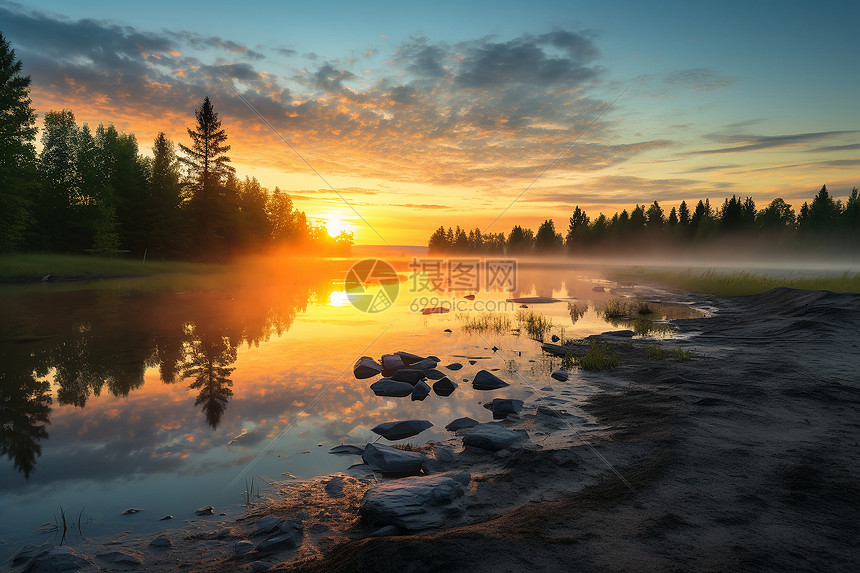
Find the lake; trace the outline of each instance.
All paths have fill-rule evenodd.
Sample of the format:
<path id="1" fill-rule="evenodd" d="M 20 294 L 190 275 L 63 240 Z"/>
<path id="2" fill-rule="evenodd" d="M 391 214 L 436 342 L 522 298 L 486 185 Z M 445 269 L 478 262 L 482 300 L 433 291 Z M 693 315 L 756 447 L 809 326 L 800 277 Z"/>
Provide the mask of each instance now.
<path id="1" fill-rule="evenodd" d="M 624 300 L 625 289 L 611 293 L 599 270 L 575 266 L 519 265 L 514 284 L 493 284 L 479 261 L 480 282 L 467 285 L 468 275 L 436 275 L 430 267 L 417 268 L 407 260 L 391 261 L 398 275 L 368 289 L 371 296 L 393 284 L 397 291 L 378 312 L 362 312 L 347 274 L 354 260 L 252 262 L 222 275 L 134 278 L 82 283 L 48 283 L 0 288 L 2 448 L 0 471 L 0 551 L 3 560 L 22 543 L 60 542 L 60 532 L 48 531 L 62 516 L 81 527 L 66 538 L 150 532 L 183 524 L 201 506 L 214 505 L 216 513 L 242 513 L 248 481 L 303 479 L 346 470 L 361 458 L 326 453 L 340 443 L 362 444 L 379 438 L 369 430 L 380 422 L 425 418 L 435 425 L 416 437 L 401 441 L 417 445 L 450 437 L 443 426 L 462 415 L 489 422 L 493 415 L 480 404 L 488 398 L 467 384 L 479 369 L 493 370 L 513 383 L 506 397 L 523 399 L 531 390 L 525 381 L 546 379 L 561 361 L 541 354 L 539 343 L 518 329 L 517 313 L 537 312 L 553 322 L 545 337 L 579 338 L 611 329 L 633 327 L 642 335 L 649 327 L 623 320 L 606 321 L 596 310 L 613 298 Z M 360 355 L 379 356 L 397 351 L 440 357 L 440 368 L 460 385 L 450 397 L 431 394 L 424 401 L 377 397 L 368 387 L 374 380 L 356 380 L 351 369 Z M 480 330 L 467 325 L 489 311 L 508 317 L 510 328 Z M 691 316 L 684 305 L 661 308 L 655 320 Z M 541 304 L 505 301 L 515 297 L 553 297 L 558 300 Z M 421 308 L 447 306 L 452 312 L 423 314 Z M 672 336 L 665 328 L 656 328 L 648 336 Z M 461 371 L 445 370 L 454 361 L 465 365 Z M 122 515 L 129 508 L 142 510 L 132 515 Z"/>

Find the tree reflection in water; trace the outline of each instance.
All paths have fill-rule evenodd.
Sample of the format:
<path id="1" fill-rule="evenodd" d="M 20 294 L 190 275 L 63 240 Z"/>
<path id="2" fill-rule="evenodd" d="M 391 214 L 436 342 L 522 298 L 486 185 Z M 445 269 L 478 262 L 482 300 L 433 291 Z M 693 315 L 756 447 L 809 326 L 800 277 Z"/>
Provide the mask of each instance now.
<path id="1" fill-rule="evenodd" d="M 298 312 L 305 311 L 309 300 L 327 300 L 333 285 L 328 275 L 318 274 L 298 281 L 252 280 L 230 290 L 200 289 L 176 292 L 141 292 L 133 289 L 81 288 L 77 290 L 35 289 L 10 294 L 1 292 L 0 321 L 6 328 L 0 339 L 0 454 L 7 456 L 17 471 L 29 478 L 41 453 L 41 444 L 47 439 L 52 407 L 52 373 L 56 404 L 84 409 L 90 396 L 99 396 L 105 388 L 112 396 L 125 396 L 143 386 L 147 367 L 158 367 L 162 382 L 169 384 L 190 379 L 189 389 L 199 391 L 193 406 L 200 407 L 211 429 L 218 426 L 234 393 L 232 377 L 240 344 L 255 345 L 288 331 Z"/>

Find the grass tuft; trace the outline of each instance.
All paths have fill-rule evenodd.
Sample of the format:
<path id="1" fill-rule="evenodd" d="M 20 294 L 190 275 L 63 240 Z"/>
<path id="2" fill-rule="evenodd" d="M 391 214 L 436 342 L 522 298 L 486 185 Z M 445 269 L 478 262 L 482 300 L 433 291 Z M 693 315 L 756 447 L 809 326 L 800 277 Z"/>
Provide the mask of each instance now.
<path id="1" fill-rule="evenodd" d="M 529 310 L 522 309 L 517 312 L 516 317 L 520 327 L 525 330 L 532 339 L 538 341 L 543 342 L 545 336 L 552 326 L 552 321 L 539 313 Z"/>
<path id="2" fill-rule="evenodd" d="M 502 334 L 511 330 L 511 320 L 508 315 L 499 313 L 484 313 L 477 315 L 469 313 L 457 313 L 456 318 L 462 322 L 461 328 L 468 333 L 478 333 L 491 332 L 497 334 Z"/>
<path id="3" fill-rule="evenodd" d="M 621 360 L 619 356 L 613 352 L 609 343 L 602 341 L 596 340 L 592 342 L 591 347 L 585 355 L 574 360 L 581 370 L 594 371 L 612 370 L 621 364 Z"/>
<path id="4" fill-rule="evenodd" d="M 677 362 L 685 362 L 692 359 L 692 353 L 679 348 L 675 348 L 671 350 L 665 350 L 658 344 L 646 348 L 646 358 L 656 360 L 660 360 L 668 358 L 672 358 Z"/>

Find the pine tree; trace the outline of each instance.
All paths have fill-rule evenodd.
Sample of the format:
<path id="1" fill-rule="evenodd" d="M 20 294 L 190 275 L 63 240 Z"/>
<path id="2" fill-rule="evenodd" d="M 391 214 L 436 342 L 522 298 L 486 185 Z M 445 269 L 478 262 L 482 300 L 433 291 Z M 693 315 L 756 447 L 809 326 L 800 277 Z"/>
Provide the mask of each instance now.
<path id="1" fill-rule="evenodd" d="M 23 243 L 25 231 L 31 220 L 31 203 L 30 196 L 34 190 L 36 155 L 34 143 L 36 134 L 35 114 L 31 106 L 30 93 L 30 76 L 21 76 L 22 62 L 15 59 L 15 53 L 0 32 L 0 119 L 0 204 L 0 251 L 12 250 Z"/>

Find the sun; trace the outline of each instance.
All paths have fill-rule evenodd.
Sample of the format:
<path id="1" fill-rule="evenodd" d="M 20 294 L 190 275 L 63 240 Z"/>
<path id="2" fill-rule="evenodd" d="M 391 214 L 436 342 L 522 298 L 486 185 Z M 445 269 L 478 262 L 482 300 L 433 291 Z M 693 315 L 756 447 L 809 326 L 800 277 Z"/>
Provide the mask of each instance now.
<path id="1" fill-rule="evenodd" d="M 337 237 L 342 232 L 350 233 L 355 231 L 350 223 L 346 222 L 339 218 L 335 217 L 330 217 L 325 221 L 327 233 L 332 237 Z"/>

